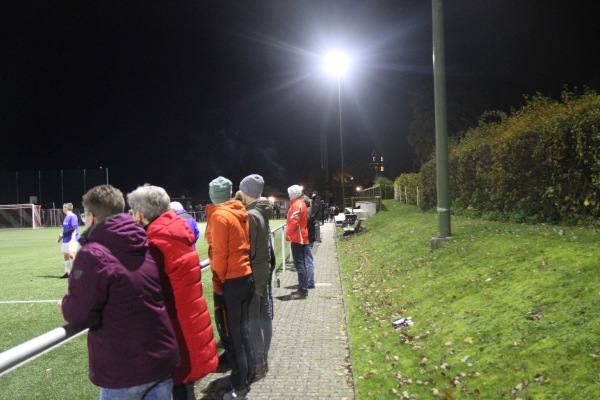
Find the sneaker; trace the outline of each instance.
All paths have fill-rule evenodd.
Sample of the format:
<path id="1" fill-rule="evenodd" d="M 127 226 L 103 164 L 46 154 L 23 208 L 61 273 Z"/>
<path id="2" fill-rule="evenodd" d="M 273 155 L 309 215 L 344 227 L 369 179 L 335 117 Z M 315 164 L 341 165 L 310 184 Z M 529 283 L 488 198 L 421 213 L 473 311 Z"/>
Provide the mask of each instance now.
<path id="1" fill-rule="evenodd" d="M 245 389 L 240 389 L 238 390 L 234 389 L 224 394 L 223 399 L 224 400 L 246 400 L 248 399 L 247 395 L 249 390 Z"/>
<path id="2" fill-rule="evenodd" d="M 308 293 L 307 292 L 295 291 L 289 295 L 291 300 L 295 300 L 306 299 L 308 295 Z"/>
<path id="3" fill-rule="evenodd" d="M 60 279 L 64 279 L 68 278 L 69 274 L 67 273 L 66 273 L 60 277 Z"/>
<path id="4" fill-rule="evenodd" d="M 307 288 L 310 289 L 315 289 L 315 285 L 314 284 L 312 285 L 308 285 Z"/>
<path id="5" fill-rule="evenodd" d="M 232 387 L 230 379 L 230 376 L 226 376 L 221 378 L 216 379 L 209 383 L 202 391 L 204 393 L 221 393 L 221 396 L 226 392 L 230 391 Z"/>

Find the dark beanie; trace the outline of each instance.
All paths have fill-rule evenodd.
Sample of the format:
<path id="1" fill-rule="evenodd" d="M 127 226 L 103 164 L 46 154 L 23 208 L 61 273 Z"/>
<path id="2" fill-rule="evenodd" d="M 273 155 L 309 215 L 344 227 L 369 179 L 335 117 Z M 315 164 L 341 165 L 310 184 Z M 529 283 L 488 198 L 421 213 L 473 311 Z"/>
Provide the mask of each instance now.
<path id="1" fill-rule="evenodd" d="M 257 199 L 261 196 L 264 185 L 264 181 L 261 175 L 253 174 L 244 178 L 240 183 L 239 187 L 242 193 L 252 198 Z"/>

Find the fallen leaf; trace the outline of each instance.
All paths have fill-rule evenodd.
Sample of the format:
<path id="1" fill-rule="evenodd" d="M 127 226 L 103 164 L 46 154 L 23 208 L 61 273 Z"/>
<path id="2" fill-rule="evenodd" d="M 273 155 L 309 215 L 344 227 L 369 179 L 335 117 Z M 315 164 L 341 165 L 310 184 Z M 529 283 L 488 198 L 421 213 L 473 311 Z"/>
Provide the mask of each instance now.
<path id="1" fill-rule="evenodd" d="M 474 343 L 474 339 L 470 337 L 468 337 L 464 339 L 464 342 L 469 344 L 473 344 Z"/>

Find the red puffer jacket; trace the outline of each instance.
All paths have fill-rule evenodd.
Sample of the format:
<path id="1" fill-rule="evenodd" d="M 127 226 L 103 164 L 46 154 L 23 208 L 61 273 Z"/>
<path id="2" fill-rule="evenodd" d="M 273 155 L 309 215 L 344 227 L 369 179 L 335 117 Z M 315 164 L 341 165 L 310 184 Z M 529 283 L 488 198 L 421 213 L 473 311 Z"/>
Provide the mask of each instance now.
<path id="1" fill-rule="evenodd" d="M 161 271 L 161 280 L 165 302 L 178 341 L 181 360 L 181 365 L 173 372 L 173 383 L 177 384 L 193 382 L 215 371 L 218 363 L 217 349 L 212 329 L 210 315 L 202 291 L 201 275 L 199 258 L 193 246 L 195 238 L 185 220 L 170 212 L 166 212 L 160 216 L 147 227 L 147 234 L 150 241 L 150 250 L 157 262 Z"/>

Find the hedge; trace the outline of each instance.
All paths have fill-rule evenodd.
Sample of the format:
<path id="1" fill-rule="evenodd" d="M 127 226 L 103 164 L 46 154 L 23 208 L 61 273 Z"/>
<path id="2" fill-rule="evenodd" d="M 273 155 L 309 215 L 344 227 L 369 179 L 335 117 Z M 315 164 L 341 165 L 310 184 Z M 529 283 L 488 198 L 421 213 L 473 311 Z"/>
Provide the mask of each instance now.
<path id="1" fill-rule="evenodd" d="M 523 107 L 508 114 L 500 114 L 499 120 L 490 122 L 482 120 L 477 126 L 465 132 L 460 139 L 449 143 L 449 162 L 450 196 L 454 212 L 465 211 L 498 219 L 510 219 L 516 222 L 579 223 L 599 223 L 600 218 L 600 97 L 595 91 L 588 90 L 580 95 L 565 90 L 559 102 L 539 94 L 527 99 Z M 436 206 L 436 174 L 435 157 L 421 167 L 422 195 L 421 209 L 426 210 Z"/>

